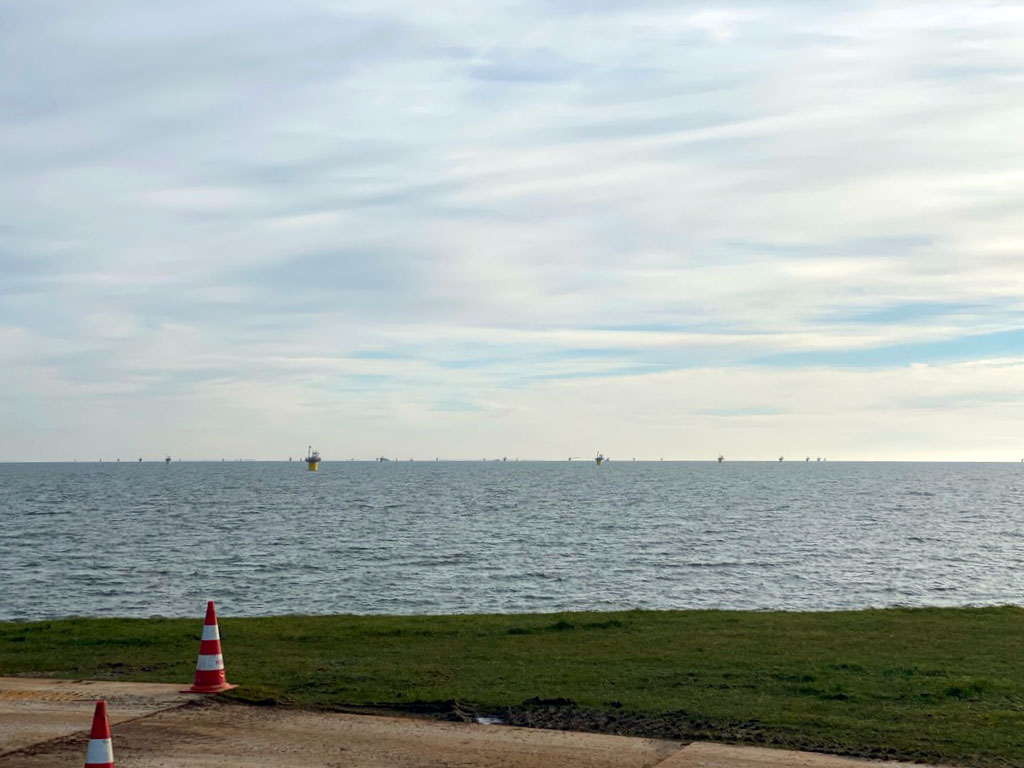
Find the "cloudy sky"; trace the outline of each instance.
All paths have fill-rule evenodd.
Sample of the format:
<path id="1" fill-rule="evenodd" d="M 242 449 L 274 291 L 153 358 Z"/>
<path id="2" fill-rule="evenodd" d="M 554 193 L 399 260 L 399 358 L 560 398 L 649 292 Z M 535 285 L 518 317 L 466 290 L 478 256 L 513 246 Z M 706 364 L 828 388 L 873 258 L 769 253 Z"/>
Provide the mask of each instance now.
<path id="1" fill-rule="evenodd" d="M 614 458 L 767 458 L 1020 460 L 1024 444 L 1024 8 L 1014 3 L 544 1 L 496 2 L 291 1 L 71 2 L 0 0 L 0 460 L 152 458 L 288 457 L 315 443 L 327 457 L 566 458 L 602 451 Z"/>

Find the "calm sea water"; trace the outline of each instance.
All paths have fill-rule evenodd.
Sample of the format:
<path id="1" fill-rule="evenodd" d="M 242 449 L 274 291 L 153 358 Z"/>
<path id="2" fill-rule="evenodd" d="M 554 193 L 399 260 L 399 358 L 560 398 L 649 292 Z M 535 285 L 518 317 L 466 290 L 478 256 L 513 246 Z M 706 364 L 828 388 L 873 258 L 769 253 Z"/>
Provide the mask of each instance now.
<path id="1" fill-rule="evenodd" d="M 113 616 L 200 615 L 206 599 L 216 599 L 221 612 L 237 616 L 290 613 L 434 613 L 646 608 L 712 608 L 819 610 L 899 605 L 1024 604 L 1024 466 L 1005 464 L 745 463 L 541 462 L 324 462 L 319 473 L 308 473 L 303 463 L 0 464 L 0 619 L 36 619 L 75 615 Z"/>

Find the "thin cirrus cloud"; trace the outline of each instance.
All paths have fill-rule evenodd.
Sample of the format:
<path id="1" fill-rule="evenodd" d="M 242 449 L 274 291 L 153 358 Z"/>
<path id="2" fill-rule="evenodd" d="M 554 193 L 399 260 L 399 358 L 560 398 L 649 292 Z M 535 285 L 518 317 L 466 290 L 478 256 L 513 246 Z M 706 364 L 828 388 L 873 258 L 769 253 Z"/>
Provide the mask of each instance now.
<path id="1" fill-rule="evenodd" d="M 1012 425 L 1024 418 L 1011 395 L 1021 387 L 1022 249 L 1019 91 L 1024 75 L 1024 11 L 1010 5 L 738 2 L 707 6 L 661 2 L 428 4 L 309 1 L 294 3 L 184 3 L 16 4 L 7 9 L 0 37 L 0 261 L 1 459 L 41 458 L 152 454 L 278 456 L 282 446 L 318 441 L 333 455 L 565 456 L 599 445 L 636 456 L 831 454 L 831 458 L 1016 458 Z"/>

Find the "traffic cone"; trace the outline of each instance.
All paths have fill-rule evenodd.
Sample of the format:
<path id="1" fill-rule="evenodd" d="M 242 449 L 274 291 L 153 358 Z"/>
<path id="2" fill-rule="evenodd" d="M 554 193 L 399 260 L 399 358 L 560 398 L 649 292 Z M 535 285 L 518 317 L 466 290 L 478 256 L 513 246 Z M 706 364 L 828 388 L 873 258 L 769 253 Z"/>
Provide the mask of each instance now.
<path id="1" fill-rule="evenodd" d="M 205 619 L 193 686 L 185 692 L 198 693 L 219 693 L 239 686 L 226 683 L 225 671 L 215 610 L 213 601 L 209 601 Z"/>
<path id="2" fill-rule="evenodd" d="M 111 735 L 105 700 L 100 700 L 96 702 L 85 764 L 85 768 L 114 768 L 111 740 Z"/>

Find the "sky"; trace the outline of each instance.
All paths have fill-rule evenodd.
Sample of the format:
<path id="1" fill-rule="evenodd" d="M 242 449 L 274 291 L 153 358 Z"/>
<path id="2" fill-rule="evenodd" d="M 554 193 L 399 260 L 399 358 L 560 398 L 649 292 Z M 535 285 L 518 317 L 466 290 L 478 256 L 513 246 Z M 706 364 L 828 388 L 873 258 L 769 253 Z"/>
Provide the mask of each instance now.
<path id="1" fill-rule="evenodd" d="M 296 458 L 312 443 L 326 458 L 521 458 L 704 459 L 957 460 L 1020 461 L 1024 445 L 1024 4 L 994 2 L 671 2 L 631 0 L 489 2 L 100 0 L 92 3 L 0 0 L 0 460 Z"/>

